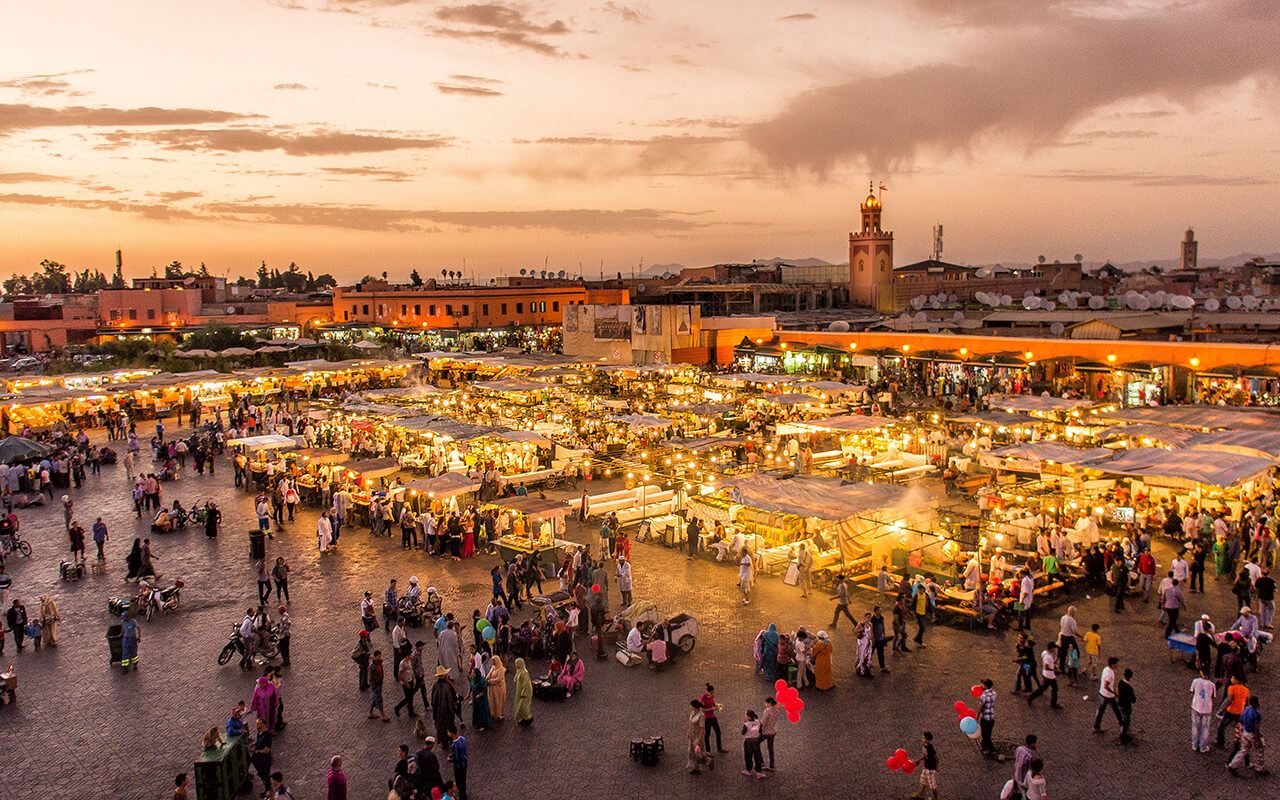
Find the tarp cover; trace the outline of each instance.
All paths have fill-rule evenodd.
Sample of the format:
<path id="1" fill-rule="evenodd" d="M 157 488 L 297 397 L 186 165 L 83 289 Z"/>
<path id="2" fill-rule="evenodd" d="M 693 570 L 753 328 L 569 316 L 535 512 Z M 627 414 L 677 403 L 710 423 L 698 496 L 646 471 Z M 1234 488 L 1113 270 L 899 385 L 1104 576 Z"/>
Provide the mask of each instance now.
<path id="1" fill-rule="evenodd" d="M 1055 442 L 1042 442 L 1017 444 L 993 450 L 983 455 L 1026 462 L 1052 462 L 1057 464 L 1074 465 L 1107 457 L 1113 452 L 1105 448 L 1078 448 Z"/>
<path id="2" fill-rule="evenodd" d="M 754 373 L 734 373 L 724 375 L 714 376 L 713 381 L 729 383 L 735 382 L 752 383 L 764 383 L 768 384 L 779 383 L 788 383 L 795 379 L 788 376 L 774 375 Z"/>
<path id="3" fill-rule="evenodd" d="M 1190 447 L 1195 450 L 1204 450 L 1266 458 L 1280 459 L 1280 431 L 1255 430 L 1257 431 L 1226 431 L 1197 435 Z"/>
<path id="4" fill-rule="evenodd" d="M 670 448 L 695 452 L 700 452 L 729 447 L 735 447 L 739 444 L 739 440 L 735 438 L 722 436 L 708 436 L 695 438 L 673 438 L 664 443 Z"/>
<path id="5" fill-rule="evenodd" d="M 767 402 L 774 405 L 787 406 L 804 405 L 821 403 L 822 399 L 811 395 L 797 393 L 785 393 L 787 394 L 770 395 L 766 395 L 763 399 Z"/>
<path id="6" fill-rule="evenodd" d="M 251 450 L 262 449 L 279 449 L 295 447 L 298 445 L 297 441 L 290 437 L 279 434 L 265 434 L 256 436 L 231 439 L 225 443 L 229 446 L 241 446 Z"/>
<path id="7" fill-rule="evenodd" d="M 1098 434 L 1102 440 L 1118 436 L 1134 438 L 1150 439 L 1172 447 L 1189 447 L 1201 439 L 1203 435 L 1188 430 L 1158 425 L 1141 423 L 1136 424 L 1113 426 L 1105 429 Z"/>
<path id="8" fill-rule="evenodd" d="M 725 477 L 719 483 L 729 490 L 734 503 L 764 510 L 835 521 L 890 508 L 914 508 L 937 500 L 932 495 L 920 490 L 891 484 L 843 483 L 838 479 L 808 476 L 783 480 L 757 475 Z"/>
<path id="9" fill-rule="evenodd" d="M 1267 429 L 1280 431 L 1280 415 L 1258 410 L 1236 410 L 1224 407 L 1186 406 L 1165 406 L 1122 409 L 1110 412 L 1095 412 L 1096 416 L 1103 419 L 1127 422 L 1139 422 L 1204 430 L 1222 429 L 1245 430 Z"/>
<path id="10" fill-rule="evenodd" d="M 607 418 L 611 421 L 624 423 L 632 427 L 643 428 L 664 428 L 673 424 L 672 421 L 655 416 L 639 414 L 628 414 L 630 415 L 610 416 Z"/>
<path id="11" fill-rule="evenodd" d="M 1051 397 L 1032 395 L 1021 395 L 993 394 L 988 396 L 987 400 L 989 408 L 1010 411 L 1037 412 L 1048 412 L 1067 411 L 1092 405 L 1088 400 Z"/>
<path id="12" fill-rule="evenodd" d="M 396 472 L 401 468 L 396 458 L 385 457 L 364 460 L 346 464 L 343 468 L 366 478 L 375 478 L 387 476 Z"/>
<path id="13" fill-rule="evenodd" d="M 482 391 L 505 393 L 517 393 L 541 391 L 546 389 L 545 384 L 521 378 L 510 378 L 498 380 L 475 382 L 471 386 Z"/>
<path id="14" fill-rule="evenodd" d="M 436 498 L 445 498 L 478 490 L 481 484 L 461 473 L 455 472 L 446 472 L 436 477 L 416 480 L 405 485 L 406 489 L 425 493 Z"/>
<path id="15" fill-rule="evenodd" d="M 1170 485 L 1190 486 L 1200 484 L 1222 488 L 1229 488 L 1260 476 L 1276 464 L 1275 460 L 1237 454 L 1199 450 L 1167 450 L 1155 448 L 1144 448 L 1118 452 L 1114 457 L 1097 459 L 1080 465 L 1100 472 L 1160 479 Z"/>
<path id="16" fill-rule="evenodd" d="M 503 429 L 465 423 L 448 416 L 428 415 L 399 420 L 387 423 L 391 426 L 407 430 L 423 432 L 457 441 L 465 441 L 495 434 Z"/>
<path id="17" fill-rule="evenodd" d="M 838 432 L 859 432 L 886 427 L 898 423 L 896 419 L 872 415 L 843 415 L 828 418 L 803 421 L 794 421 L 787 424 L 797 428 Z"/>
<path id="18" fill-rule="evenodd" d="M 1046 421 L 1024 413 L 1016 413 L 994 410 L 959 414 L 946 418 L 950 422 L 973 423 L 998 426 L 1013 427 L 1028 424 L 1044 423 Z"/>

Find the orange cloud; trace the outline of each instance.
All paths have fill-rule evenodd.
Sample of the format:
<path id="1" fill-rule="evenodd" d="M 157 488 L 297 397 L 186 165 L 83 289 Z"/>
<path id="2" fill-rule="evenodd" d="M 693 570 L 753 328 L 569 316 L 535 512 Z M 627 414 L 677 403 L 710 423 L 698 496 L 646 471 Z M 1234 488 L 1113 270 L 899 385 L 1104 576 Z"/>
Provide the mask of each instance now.
<path id="1" fill-rule="evenodd" d="M 187 108 L 168 109 L 155 107 L 124 109 L 104 107 L 96 108 L 77 106 L 54 108 L 20 104 L 0 104 L 0 135 L 22 130 L 51 127 L 79 127 L 189 125 L 213 123 L 224 123 L 258 118 L 262 115 Z"/>
<path id="2" fill-rule="evenodd" d="M 365 134 L 336 131 L 317 131 L 309 133 L 296 133 L 281 129 L 224 128 L 208 129 L 182 128 L 143 132 L 119 131 L 104 135 L 112 146 L 122 146 L 138 142 L 155 143 L 168 150 L 187 151 L 254 152 L 280 151 L 291 156 L 321 156 L 384 152 L 409 149 L 435 149 L 447 146 L 451 141 L 443 136 L 407 137 L 391 134 Z"/>

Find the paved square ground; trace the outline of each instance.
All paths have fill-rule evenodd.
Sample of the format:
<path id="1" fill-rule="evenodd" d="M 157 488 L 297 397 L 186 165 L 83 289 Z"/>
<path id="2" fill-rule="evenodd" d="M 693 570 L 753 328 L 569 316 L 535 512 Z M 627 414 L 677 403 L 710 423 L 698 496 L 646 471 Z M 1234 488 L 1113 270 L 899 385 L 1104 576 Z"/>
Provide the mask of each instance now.
<path id="1" fill-rule="evenodd" d="M 1228 776 L 1223 753 L 1193 754 L 1189 742 L 1189 667 L 1168 657 L 1152 608 L 1132 601 L 1124 614 L 1114 614 L 1101 599 L 1077 598 L 1081 623 L 1101 622 L 1104 655 L 1119 655 L 1136 673 L 1135 745 L 1118 745 L 1113 719 L 1102 736 L 1091 733 L 1095 687 L 1064 691 L 1062 712 L 1030 707 L 1012 694 L 1014 635 L 931 628 L 925 649 L 893 659 L 892 673 L 865 680 L 852 674 L 853 646 L 846 626 L 828 626 L 834 604 L 819 594 L 806 599 L 774 577 L 763 578 L 751 606 L 739 603 L 732 569 L 648 543 L 633 546 L 635 597 L 655 599 L 666 613 L 693 612 L 702 628 L 695 652 L 661 674 L 588 658 L 585 691 L 562 704 L 535 702 L 532 728 L 503 723 L 485 732 L 467 731 L 471 754 L 468 795 L 478 798 L 609 796 L 636 798 L 700 795 L 707 797 L 907 797 L 915 791 L 915 777 L 887 771 L 884 761 L 898 746 L 917 754 L 920 730 L 933 730 L 941 759 L 940 790 L 946 798 L 995 798 L 1012 764 L 986 760 L 958 730 L 952 704 L 982 677 L 993 677 L 1000 695 L 995 737 L 1010 748 L 1029 731 L 1039 735 L 1052 797 L 1161 798 L 1274 797 L 1272 781 Z M 167 798 L 172 774 L 191 769 L 203 730 L 224 723 L 233 701 L 250 698 L 253 676 L 214 663 L 231 627 L 257 598 L 246 532 L 254 525 L 250 496 L 234 489 L 225 459 L 214 476 L 190 476 L 163 485 L 165 502 L 213 498 L 224 511 L 223 535 L 212 542 L 195 530 L 155 539 L 162 576 L 186 581 L 181 612 L 143 624 L 140 671 L 126 676 L 108 667 L 106 598 L 129 593 L 122 560 L 134 536 L 147 536 L 147 524 L 134 518 L 123 467 L 108 467 L 72 494 L 86 530 L 100 514 L 110 526 L 109 573 L 67 585 L 58 580 L 56 566 L 67 550 L 60 504 L 19 512 L 35 555 L 9 558 L 14 594 L 34 609 L 41 593 L 56 596 L 63 616 L 60 647 L 16 654 L 10 638 L 3 659 L 19 670 L 19 704 L 0 710 L 0 799 Z M 409 721 L 369 722 L 349 655 L 359 628 L 358 599 L 366 588 L 379 595 L 391 576 L 404 585 L 411 574 L 443 591 L 445 607 L 464 619 L 487 602 L 489 555 L 457 564 L 402 550 L 398 541 L 347 528 L 337 553 L 322 557 L 315 551 L 315 512 L 308 510 L 268 542 L 268 557 L 284 555 L 292 566 L 293 667 L 287 672 L 284 697 L 289 728 L 277 737 L 275 767 L 284 771 L 298 798 L 321 798 L 328 757 L 344 755 L 352 798 L 384 798 L 400 742 L 413 743 Z M 829 693 L 806 692 L 802 723 L 784 725 L 777 740 L 778 771 L 767 781 L 741 777 L 740 715 L 773 691 L 752 669 L 752 640 L 770 622 L 833 632 L 837 687 Z M 728 756 L 710 774 L 685 775 L 683 743 L 687 705 L 707 680 L 717 684 Z M 1227 585 L 1210 581 L 1209 595 L 1191 595 L 1191 619 L 1208 609 L 1220 623 L 1233 619 Z M 663 734 L 668 752 L 657 767 L 644 768 L 627 757 L 630 738 Z M 1249 681 L 1262 698 L 1267 731 L 1274 730 L 1280 707 L 1271 702 L 1272 672 L 1266 663 Z M 1041 645 L 1055 635 L 1062 606 L 1035 619 L 1035 637 Z M 591 542 L 596 528 L 571 525 L 570 538 Z M 874 599 L 855 592 L 853 610 L 869 609 Z M 389 650 L 389 637 L 378 631 L 373 645 Z M 400 696 L 388 675 L 388 700 Z M 610 607 L 621 605 L 615 584 Z"/>

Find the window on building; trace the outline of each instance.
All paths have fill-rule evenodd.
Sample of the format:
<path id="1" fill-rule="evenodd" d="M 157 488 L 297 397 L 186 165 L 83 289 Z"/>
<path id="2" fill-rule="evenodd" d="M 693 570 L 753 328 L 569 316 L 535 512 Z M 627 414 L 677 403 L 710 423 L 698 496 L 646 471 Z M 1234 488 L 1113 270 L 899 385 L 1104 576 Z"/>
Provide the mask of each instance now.
<path id="1" fill-rule="evenodd" d="M 133 320 L 137 320 L 137 313 L 136 309 L 129 309 L 128 313 L 129 319 Z"/>
<path id="2" fill-rule="evenodd" d="M 344 322 L 345 320 L 346 322 L 349 318 L 349 312 L 348 312 L 344 310 L 343 315 Z"/>
<path id="3" fill-rule="evenodd" d="M 523 313 L 523 303 L 516 303 L 516 313 L 519 314 Z"/>
<path id="4" fill-rule="evenodd" d="M 489 308 L 488 304 L 482 304 L 482 314 L 486 316 L 488 316 L 489 312 Z"/>
<path id="5" fill-rule="evenodd" d="M 502 303 L 501 306 L 501 314 L 505 316 L 508 312 L 508 307 L 506 303 Z"/>
<path id="6" fill-rule="evenodd" d="M 402 316 L 407 315 L 407 304 L 402 304 L 402 309 L 401 314 Z"/>
<path id="7" fill-rule="evenodd" d="M 469 315 L 469 306 L 466 304 L 462 305 L 461 313 L 464 317 Z"/>
<path id="8" fill-rule="evenodd" d="M 546 302 L 542 302 L 538 305 L 540 306 L 539 311 L 542 312 L 546 312 Z"/>
<path id="9" fill-rule="evenodd" d="M 363 304 L 365 305 L 362 305 L 362 312 L 365 316 L 369 314 L 369 307 L 367 304 Z"/>
<path id="10" fill-rule="evenodd" d="M 152 320 L 156 319 L 157 314 L 155 309 L 147 309 L 147 319 Z"/>
<path id="11" fill-rule="evenodd" d="M 414 316 L 421 316 L 421 308 L 420 304 L 414 304 Z"/>
<path id="12" fill-rule="evenodd" d="M 445 316 L 452 316 L 453 313 L 451 304 L 445 304 Z"/>
<path id="13" fill-rule="evenodd" d="M 435 316 L 436 314 L 436 307 L 434 304 L 430 304 L 432 305 L 429 305 L 429 315 L 431 316 Z"/>
<path id="14" fill-rule="evenodd" d="M 560 309 L 560 303 L 557 301 L 553 301 L 552 306 L 552 310 L 555 311 L 559 311 Z"/>

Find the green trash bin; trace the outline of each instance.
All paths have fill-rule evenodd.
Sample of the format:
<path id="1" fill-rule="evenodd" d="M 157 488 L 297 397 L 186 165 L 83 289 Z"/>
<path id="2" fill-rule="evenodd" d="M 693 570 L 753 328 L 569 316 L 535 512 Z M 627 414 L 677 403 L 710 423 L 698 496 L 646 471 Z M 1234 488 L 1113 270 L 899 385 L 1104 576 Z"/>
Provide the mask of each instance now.
<path id="1" fill-rule="evenodd" d="M 194 765 L 193 772 L 197 800 L 232 800 L 249 782 L 249 768 L 247 750 L 243 736 L 232 737 L 220 748 L 204 751 Z"/>

